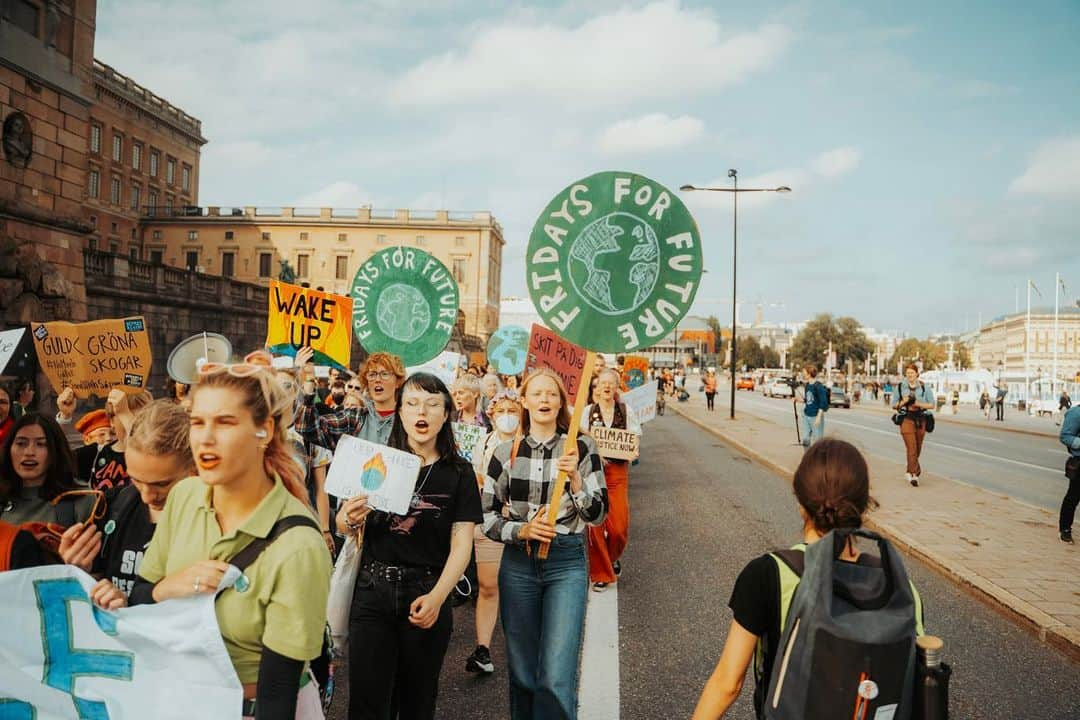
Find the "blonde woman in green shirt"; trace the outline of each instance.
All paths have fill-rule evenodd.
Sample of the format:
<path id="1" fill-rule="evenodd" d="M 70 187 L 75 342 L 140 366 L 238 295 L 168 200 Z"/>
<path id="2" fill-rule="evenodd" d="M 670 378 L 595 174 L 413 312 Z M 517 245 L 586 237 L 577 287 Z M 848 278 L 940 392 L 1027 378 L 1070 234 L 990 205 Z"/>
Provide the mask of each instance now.
<path id="1" fill-rule="evenodd" d="M 140 569 L 140 581 L 131 594 L 131 605 L 202 594 L 216 594 L 232 558 L 253 541 L 267 537 L 278 520 L 295 515 L 313 517 L 303 483 L 303 473 L 285 437 L 292 411 L 290 397 L 272 375 L 267 355 L 252 353 L 239 365 L 206 364 L 201 370 L 200 382 L 192 388 L 190 442 L 199 475 L 180 482 L 170 493 L 162 517 Z M 323 718 L 318 691 L 306 663 L 319 655 L 323 642 L 331 564 L 330 556 L 317 527 L 294 527 L 282 533 L 249 565 L 234 586 L 220 592 L 215 604 L 218 623 L 227 649 L 244 690 L 243 716 L 264 719 Z"/>

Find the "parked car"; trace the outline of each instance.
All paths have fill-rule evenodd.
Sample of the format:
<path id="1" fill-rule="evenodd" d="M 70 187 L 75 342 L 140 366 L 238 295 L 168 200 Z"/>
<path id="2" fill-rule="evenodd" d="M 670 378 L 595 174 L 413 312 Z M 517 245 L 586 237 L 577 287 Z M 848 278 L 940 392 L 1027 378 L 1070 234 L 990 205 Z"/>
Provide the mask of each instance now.
<path id="1" fill-rule="evenodd" d="M 769 397 L 794 397 L 794 391 L 791 385 L 788 381 L 781 379 L 776 379 L 766 386 L 765 394 Z"/>
<path id="2" fill-rule="evenodd" d="M 736 390 L 746 390 L 753 391 L 755 388 L 755 383 L 752 376 L 742 376 L 737 379 L 736 386 Z"/>
<path id="3" fill-rule="evenodd" d="M 835 385 L 830 388 L 830 407 L 843 407 L 850 410 L 851 405 L 851 401 L 841 386 Z"/>

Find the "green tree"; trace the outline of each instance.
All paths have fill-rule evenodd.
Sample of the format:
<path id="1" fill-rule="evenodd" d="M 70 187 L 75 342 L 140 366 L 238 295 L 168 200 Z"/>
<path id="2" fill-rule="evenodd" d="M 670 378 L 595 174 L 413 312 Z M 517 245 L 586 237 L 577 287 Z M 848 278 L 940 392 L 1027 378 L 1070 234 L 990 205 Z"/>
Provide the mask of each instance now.
<path id="1" fill-rule="evenodd" d="M 748 369 L 755 369 L 761 367 L 765 367 L 763 350 L 759 342 L 755 337 L 747 336 L 738 339 L 736 344 L 737 362 L 737 367 L 741 370 L 744 366 Z"/>
<path id="2" fill-rule="evenodd" d="M 845 368 L 849 357 L 855 365 L 863 362 L 868 355 L 875 350 L 874 346 L 860 329 L 860 324 L 856 319 L 849 317 L 834 318 L 831 314 L 823 313 L 808 322 L 802 331 L 795 337 L 789 354 L 796 367 L 812 363 L 820 368 L 826 364 L 826 355 L 831 341 L 833 350 L 836 354 L 836 368 Z"/>
<path id="3" fill-rule="evenodd" d="M 954 365 L 958 368 L 967 370 L 972 368 L 971 350 L 965 343 L 959 343 L 954 346 Z"/>
<path id="4" fill-rule="evenodd" d="M 716 364 L 722 364 L 725 356 L 725 344 L 723 340 L 723 327 L 719 319 L 715 315 L 711 315 L 706 318 L 705 323 L 714 335 L 715 341 Z"/>
<path id="5" fill-rule="evenodd" d="M 777 368 L 780 366 L 780 356 L 778 352 L 771 347 L 762 347 L 763 355 L 763 360 L 762 367 Z"/>
<path id="6" fill-rule="evenodd" d="M 896 368 L 899 362 L 906 363 L 921 359 L 923 370 L 933 370 L 943 365 L 948 359 L 948 347 L 927 340 L 922 340 L 915 338 L 908 338 L 901 342 L 897 347 L 890 359 L 887 367 L 890 371 Z"/>

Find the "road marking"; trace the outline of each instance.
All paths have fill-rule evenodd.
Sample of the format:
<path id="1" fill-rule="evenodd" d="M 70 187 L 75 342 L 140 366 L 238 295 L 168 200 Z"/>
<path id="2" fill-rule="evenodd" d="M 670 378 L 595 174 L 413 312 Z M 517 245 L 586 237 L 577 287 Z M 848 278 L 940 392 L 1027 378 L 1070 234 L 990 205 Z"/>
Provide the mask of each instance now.
<path id="1" fill-rule="evenodd" d="M 613 583 L 603 593 L 588 591 L 583 649 L 579 681 L 578 714 L 580 720 L 618 720 L 620 708 L 620 677 L 618 605 L 618 583 Z"/>

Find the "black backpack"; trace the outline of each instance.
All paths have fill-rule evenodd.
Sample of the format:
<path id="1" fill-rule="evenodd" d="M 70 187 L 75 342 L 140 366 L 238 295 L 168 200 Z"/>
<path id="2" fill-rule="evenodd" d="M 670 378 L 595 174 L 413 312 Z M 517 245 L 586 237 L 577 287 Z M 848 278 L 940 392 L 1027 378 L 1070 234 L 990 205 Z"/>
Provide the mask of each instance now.
<path id="1" fill-rule="evenodd" d="M 909 580 L 898 552 L 882 537 L 866 530 L 834 530 L 802 551 L 781 551 L 773 554 L 781 565 L 782 631 L 760 715 L 765 720 L 833 720 L 839 717 L 887 717 L 893 720 L 909 720 L 912 710 L 916 663 L 915 638 L 922 633 L 921 599 Z M 852 535 L 874 540 L 880 550 L 880 564 L 852 563 L 837 560 Z M 791 585 L 790 574 L 799 577 L 788 607 L 783 607 L 784 585 Z"/>

